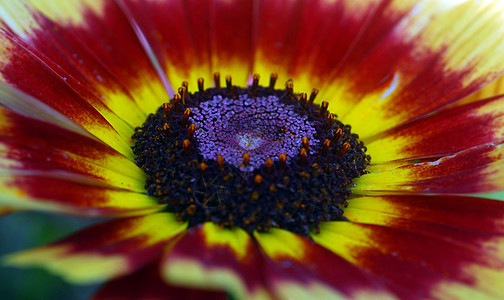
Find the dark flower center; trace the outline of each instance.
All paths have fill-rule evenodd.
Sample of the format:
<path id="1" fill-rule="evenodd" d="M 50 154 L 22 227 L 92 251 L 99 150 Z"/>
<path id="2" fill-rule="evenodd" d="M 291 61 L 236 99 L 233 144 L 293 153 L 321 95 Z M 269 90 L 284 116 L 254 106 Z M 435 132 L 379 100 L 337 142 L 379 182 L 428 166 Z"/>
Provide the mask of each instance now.
<path id="1" fill-rule="evenodd" d="M 219 74 L 215 74 L 215 88 L 204 89 L 202 78 L 198 82 L 199 92 L 187 93 L 187 82 L 183 85 L 170 103 L 165 103 L 155 114 L 151 114 L 141 128 L 137 128 L 133 137 L 136 142 L 133 148 L 137 163 L 147 174 L 146 187 L 149 195 L 156 196 L 183 221 L 188 221 L 190 226 L 209 221 L 228 227 L 240 227 L 249 232 L 256 230 L 263 231 L 276 227 L 305 235 L 313 228 L 317 229 L 320 222 L 344 219 L 342 209 L 351 193 L 352 180 L 364 173 L 370 159 L 365 153 L 365 147 L 356 134 L 352 134 L 349 126 L 343 124 L 327 111 L 328 103 L 323 101 L 321 106 L 313 103 L 318 91 L 314 89 L 310 96 L 294 93 L 292 81 L 287 81 L 285 90 L 274 89 L 276 74 L 271 75 L 269 88 L 258 86 L 259 76 L 255 75 L 252 86 L 244 89 L 232 85 L 230 76 L 226 78 L 227 88 L 220 88 Z"/>

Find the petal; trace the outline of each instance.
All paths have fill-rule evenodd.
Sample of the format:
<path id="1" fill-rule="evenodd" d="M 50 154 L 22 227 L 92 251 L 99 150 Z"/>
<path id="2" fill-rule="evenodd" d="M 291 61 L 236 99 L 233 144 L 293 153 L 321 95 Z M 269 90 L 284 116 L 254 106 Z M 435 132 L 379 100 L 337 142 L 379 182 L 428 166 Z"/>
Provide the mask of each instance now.
<path id="1" fill-rule="evenodd" d="M 0 199 L 0 207 L 12 209 L 45 211 L 87 216 L 113 216 L 143 214 L 163 209 L 164 205 L 158 205 L 158 199 L 147 195 L 123 190 L 85 184 L 76 182 L 66 179 L 51 177 L 46 174 L 33 172 L 26 174 L 0 171 L 0 188 L 2 192 Z"/>
<path id="2" fill-rule="evenodd" d="M 364 272 L 350 263 L 305 238 L 296 235 L 287 231 L 275 229 L 268 233 L 256 233 L 255 236 L 266 257 L 265 272 L 268 282 L 278 298 L 283 299 L 344 299 L 349 298 L 353 299 L 382 298 L 391 298 L 391 295 L 384 290 L 379 283 Z"/>
<path id="3" fill-rule="evenodd" d="M 502 190 L 504 186 L 503 157 L 504 150 L 502 146 L 504 140 L 493 143 L 485 144 L 458 152 L 450 156 L 446 156 L 435 160 L 422 160 L 386 165 L 376 165 L 369 168 L 370 174 L 366 174 L 354 180 L 355 186 L 353 190 L 358 194 L 367 193 L 380 193 L 384 191 L 430 193 L 481 193 Z"/>
<path id="4" fill-rule="evenodd" d="M 497 96 L 502 95 L 504 94 L 504 76 L 501 75 L 498 79 L 494 81 L 490 84 L 482 89 L 471 95 L 467 97 L 460 102 L 460 104 L 463 104 L 477 101 L 483 99 L 489 98 Z"/>
<path id="5" fill-rule="evenodd" d="M 128 274 L 155 260 L 162 252 L 169 240 L 185 229 L 186 225 L 177 222 L 174 214 L 164 213 L 159 213 L 146 216 L 115 220 L 93 226 L 53 244 L 9 255 L 4 259 L 7 265 L 24 267 L 33 266 L 41 267 L 61 276 L 74 283 L 87 284 L 109 279 Z"/>
<path id="6" fill-rule="evenodd" d="M 367 144 L 368 153 L 371 155 L 373 164 L 396 160 L 447 155 L 475 146 L 492 142 L 504 138 L 504 97 L 497 97 L 469 104 L 440 112 L 436 114 L 408 124 L 377 140 Z"/>
<path id="7" fill-rule="evenodd" d="M 478 90 L 499 76 L 503 69 L 500 58 L 504 44 L 501 38 L 503 30 L 498 21 L 502 18 L 502 8 L 498 2 L 482 1 L 420 1 L 313 1 L 301 6 L 294 2 L 279 2 L 277 6 L 264 1 L 264 9 L 260 12 L 257 54 L 255 66 L 265 75 L 274 70 L 266 71 L 273 66 L 278 66 L 304 89 L 317 87 L 321 90 L 319 98 L 335 104 L 333 111 L 363 137 L 368 138 L 378 133 L 437 110 Z M 275 20 L 274 27 L 267 26 L 272 15 Z"/>
<path id="8" fill-rule="evenodd" d="M 345 210 L 345 216 L 351 221 L 361 223 L 381 225 L 408 230 L 453 242 L 475 250 L 486 256 L 504 260 L 504 202 L 480 198 L 449 196 L 419 196 L 387 195 L 383 196 L 364 197 L 351 199 L 348 206 Z"/>
<path id="9" fill-rule="evenodd" d="M 18 35 L 28 44 L 39 51 L 50 60 L 62 67 L 71 77 L 77 81 L 81 91 L 86 90 L 87 94 L 92 94 L 117 115 L 133 126 L 139 126 L 146 116 L 141 112 L 152 113 L 167 96 L 164 88 L 152 64 L 129 21 L 115 1 L 94 0 L 78 1 L 67 1 L 60 3 L 27 0 L 15 5 L 7 4 L 2 8 L 7 12 L 4 17 L 8 29 Z M 22 22 L 11 20 L 12 13 L 22 18 Z M 99 105 L 97 101 L 94 105 Z"/>
<path id="10" fill-rule="evenodd" d="M 28 172 L 44 172 L 53 176 L 65 177 L 72 176 L 76 180 L 89 183 L 94 181 L 100 185 L 105 185 L 144 193 L 145 173 L 131 161 L 111 148 L 93 139 L 62 128 L 43 121 L 29 118 L 0 107 L 0 170 L 11 170 L 7 173 L 23 171 Z"/>
<path id="11" fill-rule="evenodd" d="M 436 298 L 454 298 L 464 294 L 468 296 L 489 298 L 502 296 L 502 291 L 497 283 L 502 281 L 504 274 L 504 265 L 503 261 L 494 257 L 485 255 L 469 247 L 457 244 L 445 238 L 440 238 L 407 230 L 390 227 L 346 222 L 329 222 L 320 225 L 320 233 L 312 236 L 316 242 L 329 249 L 359 267 L 380 278 L 388 288 L 401 298 L 415 299 Z"/>
<path id="12" fill-rule="evenodd" d="M 164 261 L 163 276 L 169 282 L 174 284 L 195 287 L 226 290 L 239 299 L 270 299 L 269 295 L 265 287 L 261 267 L 262 263 L 260 255 L 250 236 L 244 230 L 237 228 L 233 230 L 219 228 L 216 224 L 206 223 L 200 226 L 193 228 L 175 244 L 173 248 L 167 254 Z"/>
<path id="13" fill-rule="evenodd" d="M 11 34 L 0 29 L 0 44 L 3 48 L 0 54 L 0 82 L 7 84 L 24 92 L 27 96 L 5 98 L 0 98 L 0 103 L 15 110 L 15 106 L 20 102 L 25 106 L 37 106 L 38 101 L 70 119 L 77 124 L 121 153 L 131 157 L 133 156 L 131 149 L 127 141 L 131 138 L 132 128 L 126 125 L 119 119 L 106 119 L 101 112 L 91 105 L 86 97 L 77 91 L 74 87 L 79 84 L 67 73 L 60 69 L 57 65 L 29 46 Z M 6 90 L 4 94 L 10 94 Z"/>
<path id="14" fill-rule="evenodd" d="M 239 1 L 235 0 L 181 1 L 165 1 L 151 0 L 147 1 L 127 0 L 125 5 L 143 32 L 171 82 L 177 84 L 184 80 L 189 80 L 190 85 L 195 84 L 198 77 L 202 77 L 208 80 L 211 76 L 210 72 L 215 71 L 220 72 L 221 76 L 232 75 L 234 84 L 245 85 L 251 72 L 253 44 L 253 24 L 254 4 L 252 0 Z"/>
<path id="15" fill-rule="evenodd" d="M 130 275 L 107 282 L 92 299 L 97 300 L 104 299 L 116 299 L 129 300 L 144 299 L 159 300 L 164 299 L 168 300 L 171 299 L 175 300 L 180 299 L 202 299 L 215 300 L 219 299 L 226 300 L 228 296 L 222 292 L 218 292 L 179 287 L 166 284 L 159 274 L 159 268 L 157 264 L 152 264 Z"/>

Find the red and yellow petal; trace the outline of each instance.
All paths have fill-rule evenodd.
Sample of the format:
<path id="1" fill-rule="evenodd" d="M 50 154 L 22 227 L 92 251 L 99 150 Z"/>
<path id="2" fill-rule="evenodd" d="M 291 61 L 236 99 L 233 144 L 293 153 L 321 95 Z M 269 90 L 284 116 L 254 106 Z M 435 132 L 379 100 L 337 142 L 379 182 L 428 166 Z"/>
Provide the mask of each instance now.
<path id="1" fill-rule="evenodd" d="M 153 299 L 162 300 L 160 299 L 173 300 L 185 299 L 192 300 L 202 299 L 215 300 L 224 300 L 228 298 L 225 292 L 208 291 L 191 288 L 187 288 L 169 285 L 161 278 L 158 264 L 152 264 L 130 275 L 107 282 L 92 299 L 97 300 L 121 299 L 122 300 Z"/>
<path id="2" fill-rule="evenodd" d="M 500 96 L 446 110 L 403 126 L 384 137 L 366 144 L 368 151 L 372 158 L 372 163 L 375 164 L 389 161 L 450 155 L 462 150 L 472 147 L 492 142 L 504 138 L 504 97 Z"/>
<path id="3" fill-rule="evenodd" d="M 504 202 L 489 199 L 453 196 L 425 196 L 388 195 L 384 196 L 361 197 L 349 200 L 349 205 L 345 210 L 345 216 L 352 222 L 380 225 L 407 230 L 431 236 L 458 244 L 474 250 L 488 257 L 493 257 L 500 260 L 504 259 Z"/>
<path id="4" fill-rule="evenodd" d="M 123 2 L 142 30 L 172 84 L 177 86 L 184 80 L 189 80 L 190 87 L 196 86 L 197 77 L 202 77 L 207 81 L 207 85 L 213 85 L 212 71 L 220 72 L 223 85 L 225 75 L 232 75 L 233 83 L 242 86 L 247 84 L 251 70 L 254 47 L 254 1 L 221 0 L 203 1 L 158 1 L 152 0 L 146 1 L 128 0 Z"/>
<path id="5" fill-rule="evenodd" d="M 265 255 L 265 264 L 264 271 L 266 278 L 275 296 L 280 299 L 345 299 L 350 298 L 354 299 L 381 298 L 393 298 L 392 294 L 388 293 L 377 280 L 371 277 L 362 270 L 311 241 L 287 231 L 275 229 L 268 233 L 255 233 L 254 235 Z"/>
<path id="6" fill-rule="evenodd" d="M 114 216 L 144 214 L 160 210 L 165 206 L 160 205 L 157 198 L 134 192 L 72 181 L 71 178 L 66 179 L 54 177 L 50 177 L 50 174 L 31 172 L 10 172 L 0 171 L 0 188 L 2 192 L 0 199 L 0 207 L 19 210 L 34 210 L 86 216 Z"/>
<path id="7" fill-rule="evenodd" d="M 53 244 L 25 251 L 7 256 L 4 261 L 6 265 L 27 267 L 37 266 L 59 275 L 74 283 L 85 284 L 102 281 L 131 273 L 156 259 L 170 240 L 185 229 L 186 225 L 178 222 L 173 214 L 167 213 L 159 213 L 146 216 L 115 220 L 96 225 Z"/>
<path id="8" fill-rule="evenodd" d="M 366 174 L 355 180 L 354 192 L 359 194 L 372 193 L 380 193 L 388 191 L 401 192 L 432 193 L 481 193 L 501 190 L 504 186 L 504 162 L 502 158 L 504 154 L 503 140 L 463 150 L 452 155 L 434 159 L 403 162 L 389 165 L 385 164 L 374 165 L 369 168 L 370 174 Z"/>
<path id="9" fill-rule="evenodd" d="M 285 77 L 292 77 L 302 91 L 314 87 L 320 88 L 319 99 L 330 101 L 334 112 L 364 138 L 368 137 L 429 113 L 458 100 L 478 90 L 499 76 L 503 69 L 500 63 L 504 43 L 501 38 L 503 32 L 498 20 L 502 18 L 502 8 L 498 2 L 487 2 L 467 1 L 463 3 L 440 1 L 340 1 L 315 1 L 303 4 L 289 0 L 271 5 L 265 1 L 260 4 L 258 41 L 254 66 L 264 76 L 272 72 L 271 66 L 279 68 Z M 272 17 L 275 27 L 268 26 Z"/>
<path id="10" fill-rule="evenodd" d="M 193 228 L 176 243 L 173 248 L 169 250 L 163 262 L 163 276 L 168 282 L 178 285 L 214 289 L 226 290 L 239 299 L 270 299 L 262 273 L 262 260 L 259 252 L 248 233 L 237 227 L 233 230 L 221 228 L 212 223 L 206 223 L 200 226 Z"/>
<path id="11" fill-rule="evenodd" d="M 43 121 L 25 117 L 4 108 L 0 108 L 0 169 L 9 174 L 22 172 L 27 173 L 45 172 L 46 176 L 62 177 L 67 178 L 71 177 L 79 181 L 98 184 L 140 192 L 144 192 L 145 174 L 131 161 L 111 148 L 96 140 L 59 127 Z"/>
<path id="12" fill-rule="evenodd" d="M 320 234 L 312 235 L 313 239 L 318 243 L 380 279 L 386 286 L 400 298 L 416 299 L 435 298 L 453 298 L 459 296 L 462 289 L 467 295 L 487 298 L 504 296 L 499 286 L 504 276 L 504 266 L 502 260 L 470 247 L 470 242 L 466 244 L 459 244 L 450 240 L 447 236 L 441 238 L 428 234 L 419 233 L 412 230 L 392 227 L 344 222 L 329 222 L 320 225 Z"/>
<path id="13" fill-rule="evenodd" d="M 8 12 L 4 18 L 8 29 L 22 38 L 25 42 L 39 51 L 67 71 L 81 86 L 80 90 L 85 90 L 96 97 L 107 107 L 133 126 L 137 126 L 143 122 L 144 114 L 154 111 L 167 96 L 165 88 L 136 34 L 127 17 L 115 1 L 77 1 L 51 2 L 26 0 L 13 9 L 6 4 L 4 8 Z M 12 21 L 9 17 L 12 12 L 22 15 L 24 22 Z"/>

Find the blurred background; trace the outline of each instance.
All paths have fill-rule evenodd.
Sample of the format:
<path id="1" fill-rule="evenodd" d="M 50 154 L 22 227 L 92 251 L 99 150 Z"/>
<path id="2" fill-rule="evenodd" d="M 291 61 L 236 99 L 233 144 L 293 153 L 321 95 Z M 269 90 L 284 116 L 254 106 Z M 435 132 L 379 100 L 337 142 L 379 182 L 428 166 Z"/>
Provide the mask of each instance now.
<path id="1" fill-rule="evenodd" d="M 23 212 L 8 215 L 0 218 L 0 257 L 10 253 L 53 242 L 101 220 L 89 219 L 68 216 Z M 101 285 L 83 286 L 70 285 L 58 277 L 50 274 L 44 270 L 33 268 L 15 268 L 0 266 L 0 299 L 4 300 L 19 299 L 34 300 L 43 299 L 88 300 Z"/>

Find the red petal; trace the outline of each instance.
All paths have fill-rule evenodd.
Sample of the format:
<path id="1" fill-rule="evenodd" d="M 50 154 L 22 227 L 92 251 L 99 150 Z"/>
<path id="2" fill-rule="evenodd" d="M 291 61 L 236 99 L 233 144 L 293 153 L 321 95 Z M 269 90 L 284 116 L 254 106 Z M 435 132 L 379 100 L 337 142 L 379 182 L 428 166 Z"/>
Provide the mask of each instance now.
<path id="1" fill-rule="evenodd" d="M 18 266 L 39 266 L 63 276 L 68 280 L 77 283 L 90 283 L 125 275 L 133 272 L 158 258 L 164 248 L 171 239 L 185 229 L 185 225 L 177 222 L 174 214 L 160 213 L 141 217 L 121 219 L 102 223 L 91 227 L 53 244 L 10 255 L 6 259 L 7 264 Z"/>
<path id="2" fill-rule="evenodd" d="M 140 192 L 144 191 L 144 174 L 135 164 L 111 148 L 93 139 L 45 122 L 25 117 L 8 110 L 0 108 L 0 158 L 4 161 L 0 162 L 0 167 L 14 171 L 45 172 L 54 176 L 65 177 L 71 176 L 76 180 L 89 183 L 98 180 L 97 184 L 117 187 Z"/>
<path id="3" fill-rule="evenodd" d="M 354 180 L 356 186 L 353 190 L 357 193 L 382 192 L 386 191 L 434 193 L 480 193 L 500 190 L 504 187 L 503 150 L 502 145 L 504 141 L 497 142 L 466 149 L 451 156 L 447 156 L 434 160 L 417 161 L 398 163 L 399 167 L 392 164 L 391 168 L 387 165 L 376 165 L 369 168 L 370 173 Z"/>
<path id="4" fill-rule="evenodd" d="M 454 297 L 458 292 L 446 287 L 459 285 L 474 292 L 493 296 L 502 295 L 502 291 L 495 285 L 503 276 L 504 264 L 502 260 L 487 256 L 464 245 L 459 245 L 447 239 L 443 239 L 406 230 L 388 227 L 344 222 L 332 222 L 321 225 L 321 234 L 312 236 L 317 242 L 350 260 L 359 267 L 370 272 L 382 280 L 395 293 L 402 298 L 421 299 L 435 297 Z"/>
<path id="5" fill-rule="evenodd" d="M 220 299 L 227 299 L 226 293 L 179 287 L 166 284 L 159 274 L 159 268 L 157 264 L 152 264 L 132 274 L 122 278 L 113 280 L 105 284 L 92 299 L 96 300 L 115 299 L 127 300 L 146 299 L 156 300 L 201 299 L 215 300 Z"/>
<path id="6" fill-rule="evenodd" d="M 198 1 L 127 1 L 126 5 L 146 36 L 156 55 L 165 69 L 172 84 L 178 84 L 183 80 L 189 80 L 195 86 L 197 77 L 211 78 L 209 73 L 213 71 L 220 72 L 222 78 L 227 75 L 232 75 L 235 84 L 243 85 L 247 82 L 252 63 L 253 43 L 253 1 L 230 1 L 220 0 Z"/>
<path id="7" fill-rule="evenodd" d="M 477 102 L 447 110 L 411 123 L 400 128 L 382 138 L 367 144 L 368 151 L 372 156 L 372 163 L 413 158 L 449 155 L 468 148 L 498 140 L 504 138 L 504 97 L 501 96 Z"/>
<path id="8" fill-rule="evenodd" d="M 14 174 L 5 174 L 0 177 L 0 187 L 2 191 L 2 196 L 0 199 L 1 206 L 13 209 L 25 209 L 74 214 L 86 216 L 111 216 L 139 214 L 160 210 L 163 206 L 158 204 L 158 199 L 143 194 L 122 190 L 84 184 L 71 181 L 72 178 L 65 179 L 53 178 L 48 174 L 43 173 L 36 175 L 31 174 L 25 175 L 13 173 Z"/>
<path id="9" fill-rule="evenodd" d="M 279 298 L 286 299 L 296 299 L 301 296 L 300 290 L 306 289 L 305 293 L 312 293 L 317 294 L 323 292 L 318 296 L 327 295 L 352 298 L 364 297 L 372 295 L 387 294 L 386 290 L 374 279 L 357 267 L 307 239 L 283 230 L 274 230 L 270 233 L 260 233 L 254 234 L 266 255 L 265 272 L 268 282 Z"/>
<path id="10" fill-rule="evenodd" d="M 261 257 L 250 236 L 242 230 L 237 228 L 232 231 L 227 229 L 221 229 L 213 223 L 205 223 L 205 224 L 192 229 L 178 241 L 167 255 L 164 262 L 164 276 L 170 282 L 181 285 L 226 290 L 238 298 L 243 299 L 260 298 L 258 299 L 269 298 L 262 272 L 262 262 Z"/>

